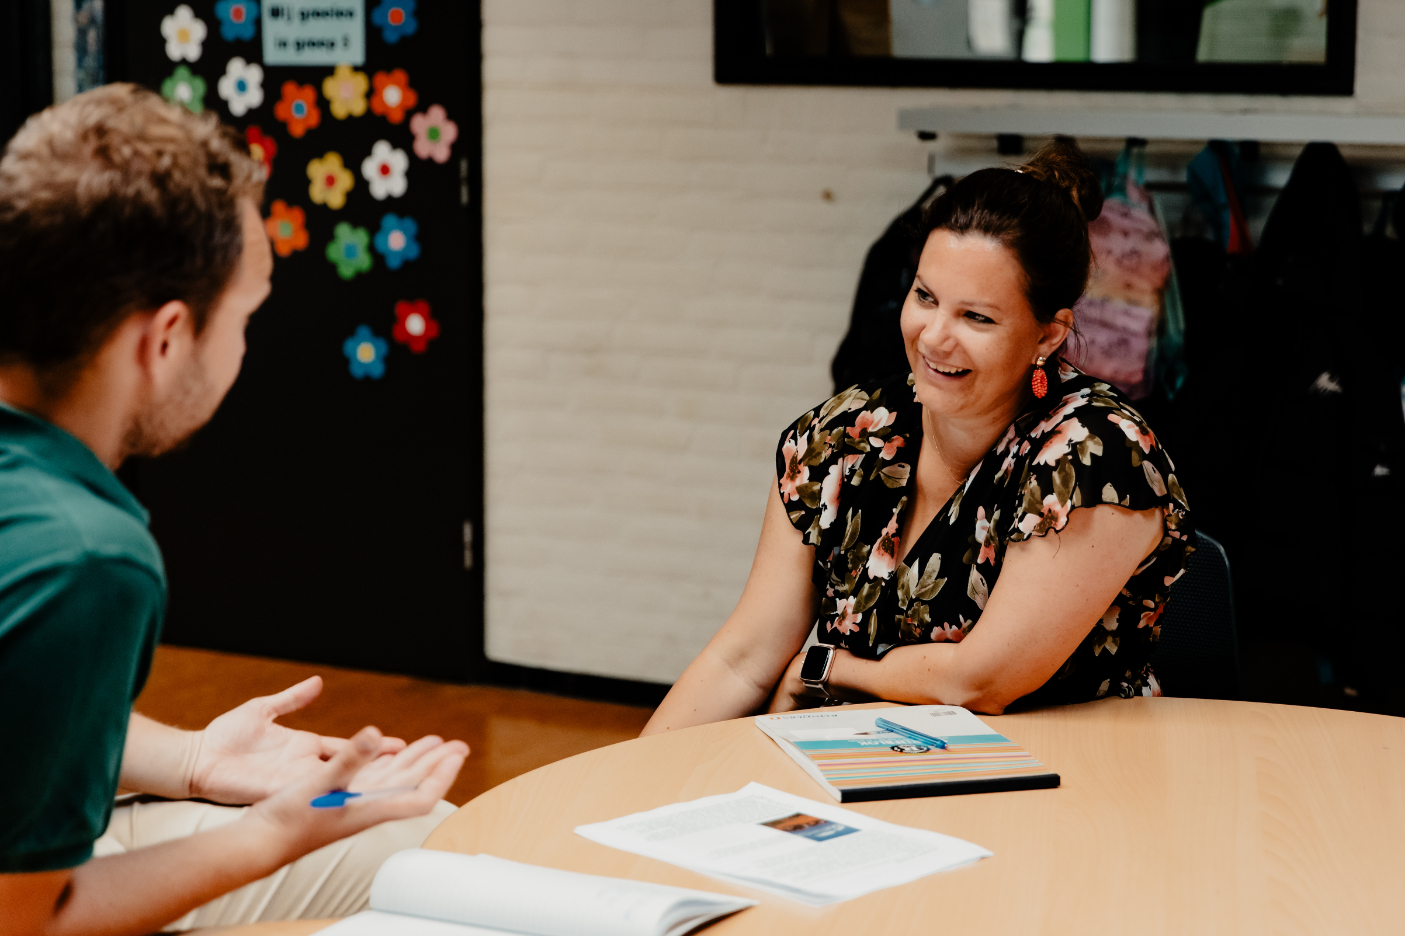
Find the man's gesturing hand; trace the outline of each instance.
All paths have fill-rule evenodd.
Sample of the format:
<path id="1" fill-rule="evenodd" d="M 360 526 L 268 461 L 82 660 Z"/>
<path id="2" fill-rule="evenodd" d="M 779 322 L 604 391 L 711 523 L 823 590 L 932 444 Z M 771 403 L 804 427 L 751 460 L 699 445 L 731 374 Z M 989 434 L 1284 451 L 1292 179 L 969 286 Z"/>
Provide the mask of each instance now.
<path id="1" fill-rule="evenodd" d="M 428 735 L 390 756 L 382 754 L 385 740 L 374 726 L 359 731 L 339 753 L 304 777 L 273 796 L 256 804 L 246 817 L 246 821 L 262 821 L 271 826 L 287 851 L 286 861 L 382 822 L 427 814 L 445 795 L 470 751 L 464 741 L 447 741 Z M 311 808 L 310 801 L 321 794 L 340 789 L 370 790 L 412 786 L 412 791 L 364 802 L 351 801 L 344 807 L 325 809 Z"/>
<path id="2" fill-rule="evenodd" d="M 329 760 L 350 747 L 350 741 L 287 728 L 274 722 L 276 718 L 304 708 L 322 692 L 322 678 L 315 676 L 274 695 L 255 698 L 213 720 L 199 735 L 197 753 L 189 782 L 190 796 L 231 804 L 256 803 L 299 781 L 321 772 Z M 383 737 L 376 731 L 377 747 L 370 760 L 402 751 L 406 747 L 404 740 Z"/>

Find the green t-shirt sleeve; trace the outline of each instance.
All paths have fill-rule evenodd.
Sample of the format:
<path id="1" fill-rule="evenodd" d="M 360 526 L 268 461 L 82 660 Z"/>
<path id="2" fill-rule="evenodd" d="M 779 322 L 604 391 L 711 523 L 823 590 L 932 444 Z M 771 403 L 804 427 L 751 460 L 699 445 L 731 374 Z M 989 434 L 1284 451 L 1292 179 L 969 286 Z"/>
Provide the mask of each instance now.
<path id="1" fill-rule="evenodd" d="M 32 571 L 0 588 L 0 745 L 4 765 L 0 799 L 0 873 L 47 871 L 76 866 L 90 858 L 94 841 L 105 831 L 116 791 L 131 706 L 144 681 L 164 610 L 164 586 L 153 571 L 142 564 L 118 558 L 87 555 L 70 562 Z"/>

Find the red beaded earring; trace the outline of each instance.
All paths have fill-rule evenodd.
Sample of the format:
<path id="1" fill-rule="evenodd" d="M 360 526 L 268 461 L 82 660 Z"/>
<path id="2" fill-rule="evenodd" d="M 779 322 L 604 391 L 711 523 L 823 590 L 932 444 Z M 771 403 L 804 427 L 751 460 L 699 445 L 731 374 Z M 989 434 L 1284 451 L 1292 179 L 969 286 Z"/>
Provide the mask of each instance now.
<path id="1" fill-rule="evenodd" d="M 1041 356 L 1037 359 L 1032 376 L 1032 391 L 1035 398 L 1042 399 L 1048 394 L 1048 378 L 1043 366 L 1048 358 Z"/>

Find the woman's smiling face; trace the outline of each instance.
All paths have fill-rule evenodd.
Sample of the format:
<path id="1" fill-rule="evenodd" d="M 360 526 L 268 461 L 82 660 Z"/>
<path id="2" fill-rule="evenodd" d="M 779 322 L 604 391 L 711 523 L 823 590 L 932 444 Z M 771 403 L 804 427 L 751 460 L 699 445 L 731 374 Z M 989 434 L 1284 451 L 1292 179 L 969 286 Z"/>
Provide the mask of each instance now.
<path id="1" fill-rule="evenodd" d="M 995 239 L 980 233 L 958 234 L 941 228 L 930 233 L 921 255 L 915 281 L 902 310 L 901 325 L 917 399 L 933 415 L 1003 420 L 1002 427 L 1020 411 L 1027 399 L 1031 369 L 1039 355 L 1051 356 L 1068 334 L 1073 313 L 1061 309 L 1054 321 L 1043 325 L 1036 318 L 1024 292 L 1024 272 L 1015 254 Z"/>

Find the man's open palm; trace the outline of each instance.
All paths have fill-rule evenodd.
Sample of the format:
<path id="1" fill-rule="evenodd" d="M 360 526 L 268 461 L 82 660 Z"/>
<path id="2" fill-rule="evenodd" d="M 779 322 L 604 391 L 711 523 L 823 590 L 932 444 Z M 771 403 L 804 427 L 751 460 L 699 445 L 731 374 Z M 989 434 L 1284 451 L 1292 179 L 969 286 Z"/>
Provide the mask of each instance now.
<path id="1" fill-rule="evenodd" d="M 203 731 L 190 782 L 190 796 L 230 804 L 255 803 L 308 776 L 349 745 L 350 741 L 287 728 L 274 722 L 279 717 L 304 708 L 322 692 L 322 678 L 314 676 L 272 696 L 254 698 L 213 720 Z M 383 738 L 381 755 L 395 754 L 406 747 L 404 741 L 397 738 Z"/>

